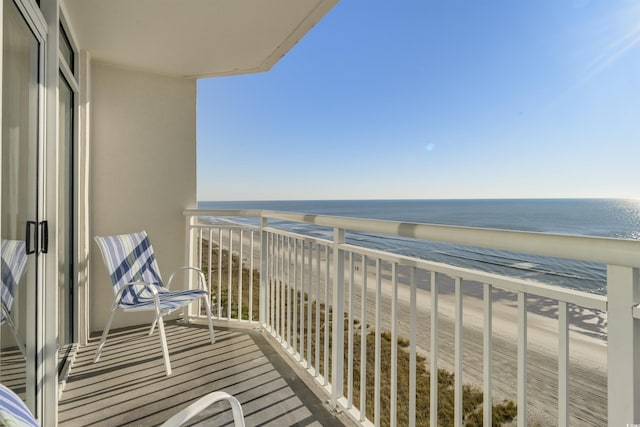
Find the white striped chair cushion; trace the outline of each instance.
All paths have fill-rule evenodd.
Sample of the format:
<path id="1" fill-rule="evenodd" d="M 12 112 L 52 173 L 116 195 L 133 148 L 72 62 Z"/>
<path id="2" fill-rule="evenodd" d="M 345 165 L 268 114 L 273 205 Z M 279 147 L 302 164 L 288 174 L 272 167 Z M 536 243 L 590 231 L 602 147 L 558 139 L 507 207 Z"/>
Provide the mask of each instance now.
<path id="1" fill-rule="evenodd" d="M 25 404 L 12 390 L 1 384 L 0 385 L 0 425 L 7 426 L 34 427 L 39 427 L 33 416 Z"/>
<path id="2" fill-rule="evenodd" d="M 150 241 L 145 231 L 137 233 L 105 237 L 96 237 L 96 241 L 101 250 L 113 287 L 114 292 L 116 295 L 122 286 L 133 282 L 144 282 L 163 289 L 163 283 Z M 124 292 L 120 303 L 131 307 L 153 296 L 142 286 L 136 286 Z"/>

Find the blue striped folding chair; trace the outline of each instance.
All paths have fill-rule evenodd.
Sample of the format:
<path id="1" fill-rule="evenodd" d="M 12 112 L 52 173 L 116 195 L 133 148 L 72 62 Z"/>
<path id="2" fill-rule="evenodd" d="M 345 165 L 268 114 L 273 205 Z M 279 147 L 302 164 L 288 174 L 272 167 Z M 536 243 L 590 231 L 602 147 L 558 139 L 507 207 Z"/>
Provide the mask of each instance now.
<path id="1" fill-rule="evenodd" d="M 97 349 L 94 363 L 98 361 L 105 343 L 116 310 L 120 309 L 124 311 L 155 311 L 155 318 L 150 331 L 152 335 L 157 323 L 159 329 L 167 377 L 172 374 L 163 320 L 163 316 L 182 308 L 191 303 L 200 299 L 204 299 L 209 325 L 211 344 L 215 343 L 215 338 L 207 286 L 205 277 L 200 269 L 193 267 L 181 267 L 172 274 L 165 287 L 161 277 L 150 241 L 145 231 L 124 235 L 94 238 L 100 249 L 112 283 L 115 296 L 110 315 L 102 335 L 101 341 Z M 176 273 L 181 270 L 192 270 L 198 273 L 199 283 L 199 289 L 175 291 L 168 289 Z"/>
<path id="2" fill-rule="evenodd" d="M 16 327 L 11 316 L 14 301 L 17 297 L 18 289 L 21 278 L 25 270 L 27 261 L 26 246 L 24 241 L 14 240 L 1 240 L 1 254 L 0 268 L 1 276 L 1 297 L 0 324 L 9 326 L 11 332 L 22 354 L 26 357 L 25 347 L 21 340 L 18 336 Z"/>

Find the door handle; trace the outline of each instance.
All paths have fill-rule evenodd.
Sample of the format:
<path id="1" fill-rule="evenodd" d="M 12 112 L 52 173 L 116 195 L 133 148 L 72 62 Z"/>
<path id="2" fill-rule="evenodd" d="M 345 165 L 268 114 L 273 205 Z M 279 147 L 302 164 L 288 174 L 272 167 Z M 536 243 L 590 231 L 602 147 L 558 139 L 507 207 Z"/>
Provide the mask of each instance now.
<path id="1" fill-rule="evenodd" d="M 35 253 L 36 249 L 35 248 L 35 244 L 31 245 L 35 239 L 35 234 L 33 231 L 37 224 L 35 221 L 27 221 L 26 224 L 25 231 L 26 253 L 27 255 Z"/>
<path id="2" fill-rule="evenodd" d="M 48 237 L 49 233 L 48 226 L 48 222 L 49 221 L 45 220 L 40 222 L 41 227 L 40 230 L 41 234 L 40 235 L 40 252 L 45 254 L 48 253 Z"/>

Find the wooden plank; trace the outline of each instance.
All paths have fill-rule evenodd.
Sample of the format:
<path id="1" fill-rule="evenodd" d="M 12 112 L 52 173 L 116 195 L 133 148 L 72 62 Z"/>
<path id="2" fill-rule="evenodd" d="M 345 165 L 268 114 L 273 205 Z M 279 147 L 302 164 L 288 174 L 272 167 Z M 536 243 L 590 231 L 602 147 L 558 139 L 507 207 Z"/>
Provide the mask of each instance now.
<path id="1" fill-rule="evenodd" d="M 299 379 L 280 355 L 260 332 L 244 329 L 217 328 L 218 343 L 211 345 L 206 327 L 181 325 L 174 322 L 167 322 L 167 332 L 174 374 L 166 378 L 157 336 L 149 336 L 147 326 L 114 332 L 107 342 L 102 360 L 93 365 L 92 360 L 98 339 L 91 339 L 89 345 L 80 349 L 60 401 L 59 410 L 59 425 L 63 427 L 82 425 L 158 425 L 198 398 L 212 391 L 223 389 L 237 397 L 241 402 L 246 419 L 246 425 L 341 425 L 341 419 L 331 414 L 312 390 Z M 228 425 L 231 421 L 231 412 L 228 405 L 220 403 L 209 408 L 202 419 L 198 420 L 206 425 Z"/>

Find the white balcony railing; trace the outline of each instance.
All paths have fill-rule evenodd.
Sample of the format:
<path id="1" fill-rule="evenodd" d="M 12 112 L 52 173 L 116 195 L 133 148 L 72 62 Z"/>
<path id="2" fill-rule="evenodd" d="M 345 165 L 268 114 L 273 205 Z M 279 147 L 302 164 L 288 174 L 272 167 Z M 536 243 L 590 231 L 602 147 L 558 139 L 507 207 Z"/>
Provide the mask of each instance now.
<path id="1" fill-rule="evenodd" d="M 186 210 L 190 260 L 203 266 L 209 279 L 215 315 L 220 319 L 259 323 L 326 392 L 330 403 L 364 425 L 442 424 L 438 417 L 438 375 L 430 375 L 428 408 L 417 383 L 420 363 L 427 363 L 431 373 L 442 367 L 453 373 L 453 425 L 463 425 L 464 383 L 479 385 L 483 394 L 483 425 L 492 425 L 492 404 L 509 398 L 517 403 L 517 424 L 524 427 L 531 418 L 564 425 L 583 423 L 617 426 L 640 422 L 640 328 L 637 321 L 640 317 L 640 242 L 635 241 L 407 223 L 265 211 Z M 603 296 L 419 259 L 350 244 L 345 239 L 347 232 L 361 232 L 602 263 L 607 265 L 607 296 Z M 603 337 L 584 344 L 585 311 L 600 319 Z M 330 239 L 292 232 L 290 227 L 275 227 L 283 222 L 323 227 Z M 229 222 L 212 224 L 198 220 L 207 217 L 236 217 L 255 225 L 239 225 Z M 404 337 L 407 351 L 390 344 L 390 360 L 383 360 L 385 342 L 395 343 Z M 408 353 L 408 372 L 397 362 L 401 351 Z M 408 419 L 398 420 L 400 406 L 406 407 Z M 390 377 L 382 377 L 382 364 L 390 366 Z M 539 314 L 539 310 L 557 312 L 552 316 Z M 581 363 L 586 353 L 592 364 Z"/>

